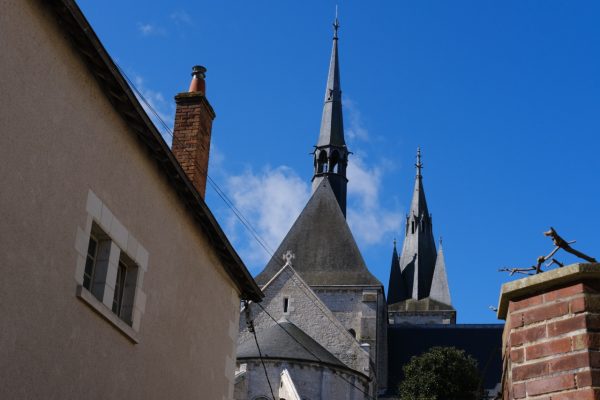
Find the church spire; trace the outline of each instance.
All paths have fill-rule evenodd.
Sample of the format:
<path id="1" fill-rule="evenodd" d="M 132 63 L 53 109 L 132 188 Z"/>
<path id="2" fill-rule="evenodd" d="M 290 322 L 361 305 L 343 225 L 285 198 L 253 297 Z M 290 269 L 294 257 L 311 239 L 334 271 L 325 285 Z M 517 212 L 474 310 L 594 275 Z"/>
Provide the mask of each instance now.
<path id="1" fill-rule="evenodd" d="M 432 226 L 432 220 L 428 210 L 423 185 L 421 151 L 419 147 L 416 158 L 416 173 L 415 184 L 409 213 L 406 218 L 406 224 L 405 235 L 400 262 L 404 284 L 407 286 L 406 297 L 418 300 L 429 296 L 435 266 L 437 255 Z"/>
<path id="2" fill-rule="evenodd" d="M 346 146 L 344 137 L 341 90 L 338 53 L 338 37 L 339 23 L 336 10 L 336 16 L 333 26 L 334 30 L 332 51 L 330 60 L 319 138 L 314 153 L 314 174 L 312 180 L 313 193 L 324 178 L 328 179 L 344 215 L 346 214 L 346 202 L 347 184 L 346 171 L 349 151 Z"/>

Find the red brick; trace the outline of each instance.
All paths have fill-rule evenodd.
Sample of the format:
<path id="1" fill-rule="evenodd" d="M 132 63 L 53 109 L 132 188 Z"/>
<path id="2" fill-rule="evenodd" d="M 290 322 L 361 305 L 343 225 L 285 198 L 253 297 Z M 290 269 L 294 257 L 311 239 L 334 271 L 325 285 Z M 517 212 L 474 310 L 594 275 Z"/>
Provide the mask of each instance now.
<path id="1" fill-rule="evenodd" d="M 566 392 L 564 393 L 554 394 L 551 396 L 551 400 L 600 400 L 600 389 L 588 388 L 586 389 Z"/>
<path id="2" fill-rule="evenodd" d="M 590 358 L 590 367 L 593 368 L 600 368 L 600 352 L 596 351 L 591 351 L 589 352 Z"/>
<path id="3" fill-rule="evenodd" d="M 543 303 L 543 295 L 539 295 L 531 297 L 522 300 L 516 301 L 511 301 L 509 304 L 509 313 L 512 313 L 513 311 L 517 311 L 531 306 L 538 305 Z"/>
<path id="4" fill-rule="evenodd" d="M 528 325 L 533 323 L 542 321 L 565 315 L 569 313 L 569 302 L 558 302 L 527 310 L 523 314 L 524 325 Z"/>
<path id="5" fill-rule="evenodd" d="M 572 374 L 565 374 L 537 380 L 526 382 L 526 388 L 528 396 L 532 396 L 554 392 L 558 391 L 571 389 L 575 388 L 575 376 Z"/>
<path id="6" fill-rule="evenodd" d="M 509 329 L 520 328 L 518 327 L 523 327 L 524 323 L 523 317 L 523 313 L 513 313 L 509 315 L 507 323 L 509 327 Z"/>
<path id="7" fill-rule="evenodd" d="M 548 375 L 549 371 L 549 364 L 546 362 L 538 362 L 540 363 L 529 364 L 518 366 L 512 368 L 512 377 L 514 381 L 521 381 L 532 378 Z"/>
<path id="8" fill-rule="evenodd" d="M 524 358 L 524 350 L 525 349 L 522 348 L 518 349 L 514 349 L 510 351 L 510 359 L 512 363 L 519 363 L 523 362 Z"/>
<path id="9" fill-rule="evenodd" d="M 596 387 L 600 385 L 600 371 L 594 371 L 586 370 L 588 371 L 583 371 L 576 374 L 576 382 L 578 388 L 583 388 L 591 386 L 596 386 Z"/>
<path id="10" fill-rule="evenodd" d="M 578 298 L 572 299 L 570 302 L 570 312 L 574 314 L 580 313 L 585 311 L 586 309 L 585 297 L 580 297 Z"/>
<path id="11" fill-rule="evenodd" d="M 544 301 L 547 302 L 572 296 L 576 294 L 582 293 L 586 293 L 586 286 L 582 283 L 578 283 L 578 284 L 555 290 L 549 292 L 544 294 Z"/>
<path id="12" fill-rule="evenodd" d="M 590 358 L 589 353 L 585 352 L 586 353 L 569 354 L 554 358 L 548 361 L 549 371 L 550 373 L 559 372 L 581 368 L 586 367 L 590 365 Z"/>
<path id="13" fill-rule="evenodd" d="M 548 323 L 548 337 L 558 336 L 570 332 L 577 330 L 586 328 L 587 325 L 586 320 L 586 315 L 581 314 L 564 320 L 562 320 Z"/>
<path id="14" fill-rule="evenodd" d="M 526 360 L 531 360 L 536 359 L 547 356 L 552 355 L 564 353 L 571 351 L 571 338 L 569 337 L 559 339 L 542 343 L 529 346 L 525 349 Z"/>
<path id="15" fill-rule="evenodd" d="M 513 398 L 516 399 L 524 398 L 526 395 L 526 390 L 525 383 L 517 383 L 512 386 L 513 391 Z"/>
<path id="16" fill-rule="evenodd" d="M 541 339 L 546 337 L 546 326 L 542 325 L 513 332 L 511 332 L 510 337 L 511 346 L 518 346 L 524 343 L 532 342 L 536 340 Z"/>
<path id="17" fill-rule="evenodd" d="M 573 350 L 589 349 L 596 350 L 600 350 L 600 333 L 585 333 L 578 335 L 572 337 L 573 344 L 572 346 Z"/>

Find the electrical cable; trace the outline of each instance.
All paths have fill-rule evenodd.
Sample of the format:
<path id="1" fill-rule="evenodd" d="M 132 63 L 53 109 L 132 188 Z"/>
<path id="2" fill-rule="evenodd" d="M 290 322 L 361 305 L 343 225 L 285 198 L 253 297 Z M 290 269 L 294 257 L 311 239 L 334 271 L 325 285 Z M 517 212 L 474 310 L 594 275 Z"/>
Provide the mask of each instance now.
<path id="1" fill-rule="evenodd" d="M 253 335 L 257 348 L 259 355 L 263 368 L 265 375 L 273 400 L 276 400 L 270 380 L 268 375 L 267 370 L 258 341 L 254 326 L 253 321 L 250 317 L 249 302 L 245 301 L 246 322 L 248 329 Z"/>
<path id="2" fill-rule="evenodd" d="M 315 354 L 286 330 L 260 303 L 255 303 L 288 335 L 305 350 L 314 357 L 320 362 L 324 362 Z M 376 400 L 375 397 L 371 396 L 368 392 L 363 389 L 345 378 L 336 371 L 335 375 L 365 395 L 370 399 Z"/>
<path id="3" fill-rule="evenodd" d="M 214 180 L 209 176 L 207 171 L 203 170 L 206 174 L 207 180 L 213 189 L 222 200 L 230 209 L 266 253 L 273 257 L 275 253 L 262 238 L 250 222 L 239 210 Z M 151 105 L 119 65 L 113 61 L 137 97 L 142 101 L 163 127 L 165 132 L 171 137 L 172 143 L 176 141 L 180 143 L 174 136 L 172 131 L 157 112 Z M 275 400 L 274 393 L 270 382 L 265 364 L 252 321 L 250 321 L 249 330 L 253 335 L 259 355 L 273 399 Z M 287 331 L 260 303 L 256 303 L 279 327 L 297 343 L 319 361 L 323 361 Z M 338 377 L 365 395 L 370 399 L 376 399 L 364 390 L 338 373 L 335 373 Z M 307 296 L 315 306 L 317 305 L 311 297 Z M 325 314 L 331 323 L 335 324 L 327 314 Z M 186 146 L 182 146 L 183 151 L 187 150 Z M 280 267 L 285 266 L 280 261 Z M 307 294 L 304 289 L 296 285 L 300 288 Z M 247 309 L 250 303 L 246 303 Z"/>

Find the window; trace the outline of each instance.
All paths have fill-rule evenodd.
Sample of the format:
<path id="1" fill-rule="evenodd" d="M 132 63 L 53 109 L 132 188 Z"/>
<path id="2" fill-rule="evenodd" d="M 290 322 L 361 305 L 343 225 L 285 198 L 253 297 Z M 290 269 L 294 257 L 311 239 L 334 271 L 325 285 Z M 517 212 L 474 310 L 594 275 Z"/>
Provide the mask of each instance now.
<path id="1" fill-rule="evenodd" d="M 283 312 L 286 313 L 288 312 L 289 300 L 289 298 L 287 297 L 284 298 L 283 307 Z"/>
<path id="2" fill-rule="evenodd" d="M 96 264 L 98 241 L 92 234 L 90 237 L 88 248 L 84 273 L 83 287 L 91 291 L 91 283 L 93 282 L 95 262 Z"/>
<path id="3" fill-rule="evenodd" d="M 132 324 L 132 316 L 134 305 L 135 291 L 137 279 L 138 268 L 132 260 L 125 253 L 121 252 L 118 269 L 112 306 L 112 311 L 121 319 L 130 325 Z"/>
<path id="4" fill-rule="evenodd" d="M 85 229 L 77 228 L 75 247 L 78 254 L 75 278 L 78 285 L 76 289 L 77 297 L 101 315 L 134 342 L 138 343 L 138 335 L 142 316 L 145 310 L 146 296 L 141 286 L 144 275 L 148 268 L 148 251 L 140 244 L 90 189 L 88 196 L 86 210 L 88 214 Z"/>

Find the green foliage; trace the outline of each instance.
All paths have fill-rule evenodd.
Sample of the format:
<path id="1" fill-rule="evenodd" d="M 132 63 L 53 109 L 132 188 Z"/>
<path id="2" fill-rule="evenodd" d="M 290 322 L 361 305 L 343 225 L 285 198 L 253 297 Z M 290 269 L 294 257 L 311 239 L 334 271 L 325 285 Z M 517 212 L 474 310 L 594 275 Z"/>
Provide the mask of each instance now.
<path id="1" fill-rule="evenodd" d="M 425 353 L 412 357 L 411 361 L 403 367 L 404 379 L 399 386 L 400 399 L 405 400 L 477 400 L 482 399 L 481 378 L 477 369 L 477 362 L 472 356 L 465 354 L 464 350 L 459 350 L 453 347 L 434 347 Z"/>

